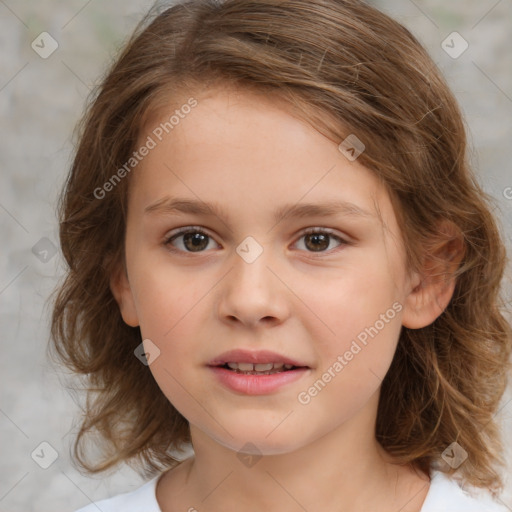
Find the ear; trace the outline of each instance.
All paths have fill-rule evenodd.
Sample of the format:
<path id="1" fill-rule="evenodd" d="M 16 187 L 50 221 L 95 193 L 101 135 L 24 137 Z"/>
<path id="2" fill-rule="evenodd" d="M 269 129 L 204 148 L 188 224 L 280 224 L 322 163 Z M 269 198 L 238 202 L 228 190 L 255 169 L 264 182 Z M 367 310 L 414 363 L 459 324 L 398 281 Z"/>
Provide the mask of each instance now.
<path id="1" fill-rule="evenodd" d="M 456 225 L 450 221 L 444 220 L 440 222 L 436 236 L 429 241 L 425 248 L 426 254 L 423 262 L 422 271 L 414 273 L 411 282 L 411 289 L 405 300 L 402 322 L 403 326 L 412 329 L 418 329 L 429 325 L 436 320 L 447 307 L 452 297 L 455 288 L 456 280 L 455 274 L 465 253 L 462 233 Z"/>
<path id="2" fill-rule="evenodd" d="M 110 280 L 110 288 L 119 307 L 124 322 L 130 326 L 135 327 L 139 326 L 139 322 L 132 291 L 128 279 L 125 263 L 123 262 L 118 265 L 112 274 Z"/>

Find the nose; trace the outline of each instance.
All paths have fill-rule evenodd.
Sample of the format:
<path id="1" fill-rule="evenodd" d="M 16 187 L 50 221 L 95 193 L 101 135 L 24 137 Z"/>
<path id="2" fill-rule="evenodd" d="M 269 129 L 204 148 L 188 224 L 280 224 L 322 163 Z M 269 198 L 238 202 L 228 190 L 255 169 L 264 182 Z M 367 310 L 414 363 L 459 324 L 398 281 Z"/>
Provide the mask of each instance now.
<path id="1" fill-rule="evenodd" d="M 259 325 L 277 325 L 285 321 L 289 314 L 289 306 L 286 299 L 286 287 L 279 275 L 276 263 L 270 256 L 270 249 L 266 249 L 253 261 L 247 260 L 235 252 L 232 259 L 233 265 L 222 282 L 221 295 L 219 306 L 219 316 L 222 321 L 231 325 L 238 323 L 253 328 Z"/>

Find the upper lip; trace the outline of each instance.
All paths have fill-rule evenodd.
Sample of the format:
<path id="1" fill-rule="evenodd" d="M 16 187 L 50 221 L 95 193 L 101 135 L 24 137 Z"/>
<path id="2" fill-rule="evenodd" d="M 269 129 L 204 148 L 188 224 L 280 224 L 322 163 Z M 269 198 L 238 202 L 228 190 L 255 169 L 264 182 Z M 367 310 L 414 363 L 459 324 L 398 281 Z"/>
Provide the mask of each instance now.
<path id="1" fill-rule="evenodd" d="M 308 365 L 272 351 L 264 350 L 252 351 L 241 349 L 235 349 L 222 353 L 214 359 L 209 362 L 207 366 L 221 366 L 229 362 L 238 363 L 251 363 L 255 364 L 262 363 L 280 363 L 287 364 L 299 367 L 307 367 Z"/>

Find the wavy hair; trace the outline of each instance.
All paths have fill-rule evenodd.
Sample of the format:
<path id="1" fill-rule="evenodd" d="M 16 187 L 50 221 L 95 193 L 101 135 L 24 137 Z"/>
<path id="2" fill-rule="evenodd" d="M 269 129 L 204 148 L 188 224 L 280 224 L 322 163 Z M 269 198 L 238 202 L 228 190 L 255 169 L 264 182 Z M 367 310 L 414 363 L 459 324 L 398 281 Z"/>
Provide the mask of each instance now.
<path id="1" fill-rule="evenodd" d="M 490 197 L 485 194 L 470 167 L 464 122 L 457 102 L 435 64 L 415 37 L 402 25 L 371 6 L 356 0 L 187 0 L 168 8 L 151 11 L 136 29 L 92 95 L 79 128 L 76 154 L 58 202 L 61 247 L 68 269 L 56 290 L 51 322 L 51 345 L 61 362 L 86 380 L 87 401 L 72 455 L 87 472 L 96 474 L 125 461 L 147 476 L 179 464 L 175 453 L 191 442 L 188 422 L 163 395 L 147 367 L 132 354 L 141 341 L 140 329 L 125 325 L 108 283 L 113 272 L 123 262 L 129 175 L 100 200 L 95 194 L 132 155 L 144 124 L 164 103 L 212 84 L 232 84 L 274 95 L 301 113 L 303 119 L 339 143 L 352 132 L 367 146 L 358 159 L 387 186 L 404 238 L 409 269 L 421 269 L 424 261 L 447 238 L 439 229 L 439 221 L 450 222 L 463 242 L 463 257 L 454 275 L 456 286 L 448 306 L 432 324 L 420 329 L 402 328 L 394 358 L 382 385 L 375 432 L 378 442 L 401 463 L 409 463 L 428 473 L 433 466 L 449 474 L 456 473 L 441 458 L 442 452 L 455 440 L 468 452 L 468 458 L 456 471 L 466 483 L 496 491 L 504 486 L 496 467 L 503 465 L 501 435 L 494 417 L 507 384 L 510 367 L 511 327 L 506 318 L 500 289 L 508 260 Z M 87 434 L 100 434 L 101 454 L 92 462 L 86 458 Z"/>

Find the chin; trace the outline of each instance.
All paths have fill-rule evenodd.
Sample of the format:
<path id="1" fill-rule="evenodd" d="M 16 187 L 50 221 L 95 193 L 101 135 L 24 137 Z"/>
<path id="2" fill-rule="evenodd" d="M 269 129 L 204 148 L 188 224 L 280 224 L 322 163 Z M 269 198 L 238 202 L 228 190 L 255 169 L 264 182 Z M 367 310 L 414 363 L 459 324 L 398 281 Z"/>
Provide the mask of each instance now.
<path id="1" fill-rule="evenodd" d="M 236 428 L 230 427 L 229 430 L 233 437 L 230 436 L 224 432 L 214 438 L 218 443 L 235 452 L 253 455 L 279 455 L 293 452 L 307 443 L 307 439 L 303 439 L 304 432 L 295 434 L 288 428 L 278 434 L 279 427 L 273 432 L 274 426 L 268 429 L 263 429 L 257 425 L 252 425 L 252 428 Z M 268 432 L 272 432 L 271 436 Z"/>

